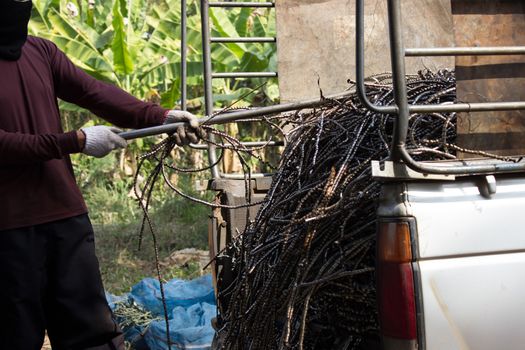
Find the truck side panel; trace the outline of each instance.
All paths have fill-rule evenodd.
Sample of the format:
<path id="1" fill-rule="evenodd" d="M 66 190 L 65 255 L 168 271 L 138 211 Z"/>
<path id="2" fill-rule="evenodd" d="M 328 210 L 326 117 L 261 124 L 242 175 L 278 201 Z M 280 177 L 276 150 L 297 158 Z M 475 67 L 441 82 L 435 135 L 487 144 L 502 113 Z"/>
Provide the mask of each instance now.
<path id="1" fill-rule="evenodd" d="M 446 182 L 410 183 L 406 185 L 406 206 L 417 221 L 416 247 L 418 252 L 415 267 L 419 272 L 419 283 L 424 326 L 425 350 L 456 349 L 524 349 L 525 333 L 522 328 L 525 323 L 525 232 L 523 225 L 525 202 L 525 180 L 521 177 L 499 177 L 496 181 L 496 192 L 490 195 L 483 177 Z"/>
<path id="2" fill-rule="evenodd" d="M 496 184 L 496 193 L 489 197 L 481 195 L 484 191 L 483 177 L 475 180 L 460 180 L 448 183 L 416 183 L 408 185 L 408 200 L 411 210 L 411 214 L 416 217 L 417 223 L 419 260 L 447 257 L 525 251 L 525 230 L 522 225 L 524 216 L 525 200 L 525 180 L 521 178 L 498 178 Z"/>
<path id="3" fill-rule="evenodd" d="M 426 350 L 443 349 L 454 350 L 475 349 L 484 350 L 501 349 L 514 350 L 523 349 L 525 345 L 525 333 L 523 329 L 525 322 L 525 253 L 516 253 L 458 258 L 429 260 L 418 262 L 421 276 L 426 344 Z"/>

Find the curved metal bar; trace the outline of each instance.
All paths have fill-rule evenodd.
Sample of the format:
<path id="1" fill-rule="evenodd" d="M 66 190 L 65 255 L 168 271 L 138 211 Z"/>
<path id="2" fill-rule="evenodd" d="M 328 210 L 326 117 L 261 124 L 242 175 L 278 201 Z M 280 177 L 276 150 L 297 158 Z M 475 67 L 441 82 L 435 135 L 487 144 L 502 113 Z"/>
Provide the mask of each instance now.
<path id="1" fill-rule="evenodd" d="M 366 95 L 366 91 L 364 73 L 364 64 L 365 60 L 364 49 L 364 0 L 357 0 L 356 3 L 356 86 L 358 97 L 367 109 L 378 113 L 391 114 L 396 114 L 399 109 L 395 106 L 378 106 L 369 101 L 368 97 Z"/>
<path id="2" fill-rule="evenodd" d="M 388 0 L 389 31 L 393 81 L 394 94 L 398 118 L 395 119 L 392 147 L 390 157 L 394 161 L 399 161 L 401 158 L 401 154 L 398 150 L 404 148 L 408 132 L 410 112 L 407 93 L 406 74 L 404 55 L 404 47 L 402 34 L 401 9 L 399 0 Z"/>
<path id="3" fill-rule="evenodd" d="M 407 48 L 405 52 L 406 57 L 437 56 L 466 56 L 489 55 L 525 55 L 525 48 L 523 45 L 518 47 L 450 47 L 428 48 Z"/>
<path id="4" fill-rule="evenodd" d="M 181 110 L 187 110 L 187 0 L 181 0 L 181 84 L 180 88 L 181 92 Z"/>
<path id="5" fill-rule="evenodd" d="M 389 23 L 390 33 L 390 42 L 394 82 L 394 91 L 396 103 L 399 107 L 397 121 L 394 132 L 394 140 L 391 152 L 391 156 L 394 161 L 402 161 L 411 169 L 418 172 L 426 174 L 460 175 L 477 174 L 489 174 L 497 172 L 513 172 L 525 170 L 525 162 L 513 163 L 499 163 L 495 162 L 484 164 L 472 164 L 447 166 L 443 165 L 439 166 L 421 163 L 414 160 L 408 152 L 405 144 L 408 128 L 408 120 L 410 113 L 407 96 L 407 88 L 405 80 L 405 70 L 403 41 L 401 29 L 402 27 L 401 8 L 399 0 L 388 0 Z M 478 110 L 493 110 L 496 108 L 503 108 L 516 109 L 516 103 L 501 103 L 483 104 L 463 104 L 470 112 L 475 108 Z M 458 105 L 450 105 L 452 111 L 458 111 Z M 428 106 L 427 109 L 435 111 L 437 106 Z"/>
<path id="6" fill-rule="evenodd" d="M 458 165 L 448 166 L 444 161 L 442 166 L 435 166 L 415 161 L 408 152 L 404 146 L 399 148 L 399 145 L 397 151 L 400 155 L 402 160 L 410 169 L 425 174 L 461 175 L 470 175 L 475 174 L 480 175 L 487 174 L 491 174 L 499 172 L 516 172 L 525 170 L 525 162 L 513 163 L 510 162 L 506 163 L 495 163 L 475 165 L 470 164 L 457 166 Z"/>
<path id="7" fill-rule="evenodd" d="M 211 59 L 210 36 L 209 2 L 209 0 L 200 0 L 201 8 L 200 7 L 201 14 L 202 46 L 203 50 L 202 54 L 203 58 L 204 81 L 205 105 L 205 113 L 210 116 L 213 112 L 213 102 L 212 79 L 212 66 Z M 208 158 L 210 164 L 215 164 L 211 169 L 213 179 L 220 178 L 220 173 L 217 163 L 217 158 L 216 149 L 214 145 L 210 143 L 208 146 Z M 215 136 L 209 132 L 208 137 L 211 141 L 215 141 Z"/>
<path id="8" fill-rule="evenodd" d="M 276 105 L 246 110 L 237 111 L 211 117 L 204 117 L 199 119 L 199 124 L 224 124 L 243 119 L 260 118 L 280 113 L 316 107 L 326 103 L 326 100 L 344 98 L 353 94 L 355 91 L 347 91 L 342 93 L 327 96 L 321 99 L 315 99 Z M 118 134 L 122 137 L 127 140 L 175 132 L 177 128 L 184 125 L 184 123 L 169 124 L 140 129 L 128 131 Z"/>

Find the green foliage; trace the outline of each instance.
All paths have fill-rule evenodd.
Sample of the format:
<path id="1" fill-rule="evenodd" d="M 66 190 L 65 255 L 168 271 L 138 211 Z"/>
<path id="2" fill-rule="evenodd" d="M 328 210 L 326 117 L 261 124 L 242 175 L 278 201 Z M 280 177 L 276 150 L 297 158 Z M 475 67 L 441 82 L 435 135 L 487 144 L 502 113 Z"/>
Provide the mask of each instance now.
<path id="1" fill-rule="evenodd" d="M 112 47 L 115 69 L 118 74 L 127 76 L 133 73 L 134 68 L 128 47 L 127 39 L 124 22 L 124 19 L 121 13 L 121 7 L 119 2 L 115 2 L 113 9 L 113 19 L 112 23 L 114 34 L 112 43 Z"/>
<path id="2" fill-rule="evenodd" d="M 142 100 L 157 102 L 168 108 L 176 108 L 180 103 L 180 61 L 181 57 L 180 2 L 167 0 L 33 0 L 34 8 L 29 28 L 30 34 L 52 40 L 78 66 L 93 77 L 116 85 Z M 154 274 L 153 249 L 146 238 L 142 253 L 136 253 L 138 228 L 142 213 L 132 193 L 132 173 L 136 171 L 133 159 L 139 154 L 148 150 L 157 139 L 151 138 L 133 142 L 125 153 L 115 153 L 101 160 L 77 154 L 72 157 L 76 175 L 97 231 L 98 251 L 105 283 L 112 292 L 122 292 L 142 278 Z M 152 217 L 157 231 L 161 258 L 168 256 L 171 251 L 188 247 L 207 248 L 207 220 L 209 208 L 194 204 L 173 195 L 171 191 L 159 184 L 152 205 Z M 218 72 L 276 70 L 276 46 L 269 44 L 226 44 L 213 44 L 212 55 L 214 70 Z M 213 36 L 275 36 L 274 11 L 265 9 L 212 9 L 210 14 Z M 189 107 L 194 113 L 203 112 L 203 74 L 201 48 L 200 17 L 198 1 L 188 1 L 188 80 Z M 223 80 L 213 81 L 216 107 L 224 107 L 246 95 L 237 106 L 258 105 L 278 101 L 277 79 L 270 80 L 259 92 L 247 94 L 263 83 L 262 79 Z M 88 112 L 76 106 L 60 101 L 65 130 L 77 129 L 87 124 L 102 122 Z M 191 190 L 193 178 L 181 177 L 178 184 L 184 191 L 200 196 L 205 195 Z M 187 270 L 168 270 L 164 278 L 194 275 L 194 268 Z M 254 136 L 254 130 L 241 130 L 241 136 Z"/>
<path id="3" fill-rule="evenodd" d="M 166 107 L 174 107 L 180 98 L 180 2 L 163 0 L 157 1 L 135 0 L 98 0 L 91 2 L 87 0 L 68 1 L 62 0 L 34 0 L 34 12 L 29 28 L 31 34 L 52 40 L 66 53 L 74 63 L 96 78 L 116 84 L 140 99 L 160 102 Z M 268 71 L 276 69 L 275 58 L 276 46 L 271 44 L 244 44 L 226 43 L 213 45 L 212 55 L 215 71 Z M 213 36 L 275 36 L 275 19 L 273 10 L 233 9 L 228 10 L 217 8 L 210 11 Z M 203 94 L 200 19 L 198 4 L 194 1 L 188 4 L 188 89 L 195 105 L 200 107 Z M 260 85 L 260 80 L 214 80 L 215 92 L 223 97 L 216 102 L 218 106 L 225 106 L 236 99 L 232 92 L 242 88 L 251 89 Z M 278 97 L 276 80 L 271 80 L 262 92 L 263 100 L 276 101 Z M 76 106 L 61 104 L 65 110 L 80 111 Z M 254 103 L 254 94 L 246 98 L 246 104 Z"/>
<path id="4" fill-rule="evenodd" d="M 156 276 L 155 265 L 155 253 L 147 235 L 141 251 L 137 250 L 138 242 L 136 225 L 114 225 L 95 225 L 97 237 L 97 253 L 100 263 L 101 272 L 105 288 L 112 293 L 119 294 L 129 292 L 131 287 L 146 277 Z M 161 261 L 165 260 L 174 251 L 188 246 L 180 243 L 183 237 L 178 237 L 180 233 L 184 232 L 185 228 L 182 224 L 172 223 L 167 230 L 168 222 L 161 226 L 166 228 L 157 232 L 157 238 L 160 250 L 159 255 Z M 162 270 L 163 279 L 168 280 L 174 278 L 195 278 L 202 273 L 198 264 L 191 263 L 186 266 L 169 265 L 165 264 Z M 195 248 L 206 249 L 207 242 L 206 237 L 194 235 L 194 240 L 201 238 L 198 244 L 193 243 Z M 205 212 L 202 218 L 206 217 Z"/>
<path id="5" fill-rule="evenodd" d="M 140 214 L 138 208 L 137 203 L 133 200 L 131 190 L 132 178 L 120 177 L 119 172 L 115 172 L 115 156 L 110 156 L 103 158 L 88 157 L 81 155 L 74 155 L 73 160 L 75 167 L 77 181 L 90 210 L 90 216 L 93 221 L 100 224 L 123 223 L 129 223 L 137 220 Z"/>
<path id="6" fill-rule="evenodd" d="M 34 11 L 29 27 L 31 34 L 52 40 L 78 66 L 94 77 L 117 85 L 140 99 L 159 103 L 168 108 L 176 108 L 180 99 L 180 61 L 181 55 L 180 2 L 163 0 L 34 0 Z M 276 70 L 276 44 L 242 44 L 226 43 L 213 45 L 212 55 L 215 71 L 227 72 L 236 71 L 267 71 Z M 275 36 L 274 11 L 265 9 L 232 9 L 226 10 L 217 8 L 210 11 L 213 36 Z M 240 99 L 236 106 L 259 105 L 278 100 L 277 80 L 272 78 L 259 92 L 251 93 L 254 88 L 260 86 L 266 80 L 256 79 L 224 79 L 213 81 L 216 107 L 228 106 Z M 199 5 L 197 1 L 189 1 L 188 6 L 188 75 L 187 80 L 190 110 L 203 113 L 203 77 Z M 63 124 L 80 127 L 93 118 L 91 114 L 74 105 L 61 101 L 60 106 L 63 113 L 68 112 Z M 149 148 L 155 139 L 134 141 L 132 145 L 133 157 Z"/>
<path id="7" fill-rule="evenodd" d="M 110 82 L 126 90 L 138 98 L 151 100 L 167 88 L 177 74 L 177 63 L 180 59 L 180 50 L 173 46 L 170 55 L 165 56 L 165 52 L 158 49 L 158 44 L 154 39 L 158 30 L 150 26 L 152 16 L 146 15 L 147 7 L 143 8 L 144 1 L 137 0 L 131 1 L 95 1 L 95 5 L 89 5 L 88 1 L 69 2 L 61 1 L 35 0 L 35 9 L 30 26 L 30 32 L 35 35 L 47 38 L 55 42 L 75 64 L 96 78 Z M 170 9 L 163 18 L 157 18 L 159 27 L 164 28 L 162 23 L 172 20 L 170 16 L 174 10 Z"/>

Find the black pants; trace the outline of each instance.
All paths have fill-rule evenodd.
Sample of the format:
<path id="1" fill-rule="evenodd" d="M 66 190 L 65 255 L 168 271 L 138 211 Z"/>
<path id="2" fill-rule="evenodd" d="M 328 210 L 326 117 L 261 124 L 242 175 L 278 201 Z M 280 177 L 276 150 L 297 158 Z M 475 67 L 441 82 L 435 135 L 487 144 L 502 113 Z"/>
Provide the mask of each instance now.
<path id="1" fill-rule="evenodd" d="M 124 349 L 121 332 L 114 321 L 105 297 L 100 275 L 98 261 L 95 255 L 94 234 L 87 214 L 76 217 L 31 227 L 0 231 L 0 350 L 41 350 L 45 331 L 47 329 L 53 350 L 108 349 Z"/>

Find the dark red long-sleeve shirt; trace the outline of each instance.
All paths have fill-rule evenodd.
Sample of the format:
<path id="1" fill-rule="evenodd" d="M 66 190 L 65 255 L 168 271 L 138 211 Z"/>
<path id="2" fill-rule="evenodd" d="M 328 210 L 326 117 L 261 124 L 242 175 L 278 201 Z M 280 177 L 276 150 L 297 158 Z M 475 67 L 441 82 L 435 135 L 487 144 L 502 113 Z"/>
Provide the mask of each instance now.
<path id="1" fill-rule="evenodd" d="M 17 61 L 0 61 L 0 230 L 24 227 L 57 220 L 86 213 L 86 207 L 75 180 L 69 154 L 81 152 L 75 130 L 64 133 L 61 126 L 57 98 L 79 105 L 118 126 L 128 128 L 140 128 L 162 124 L 166 110 L 155 104 L 142 102 L 115 86 L 96 80 L 79 69 L 52 43 L 44 39 L 29 37 L 23 49 L 21 58 Z"/>

